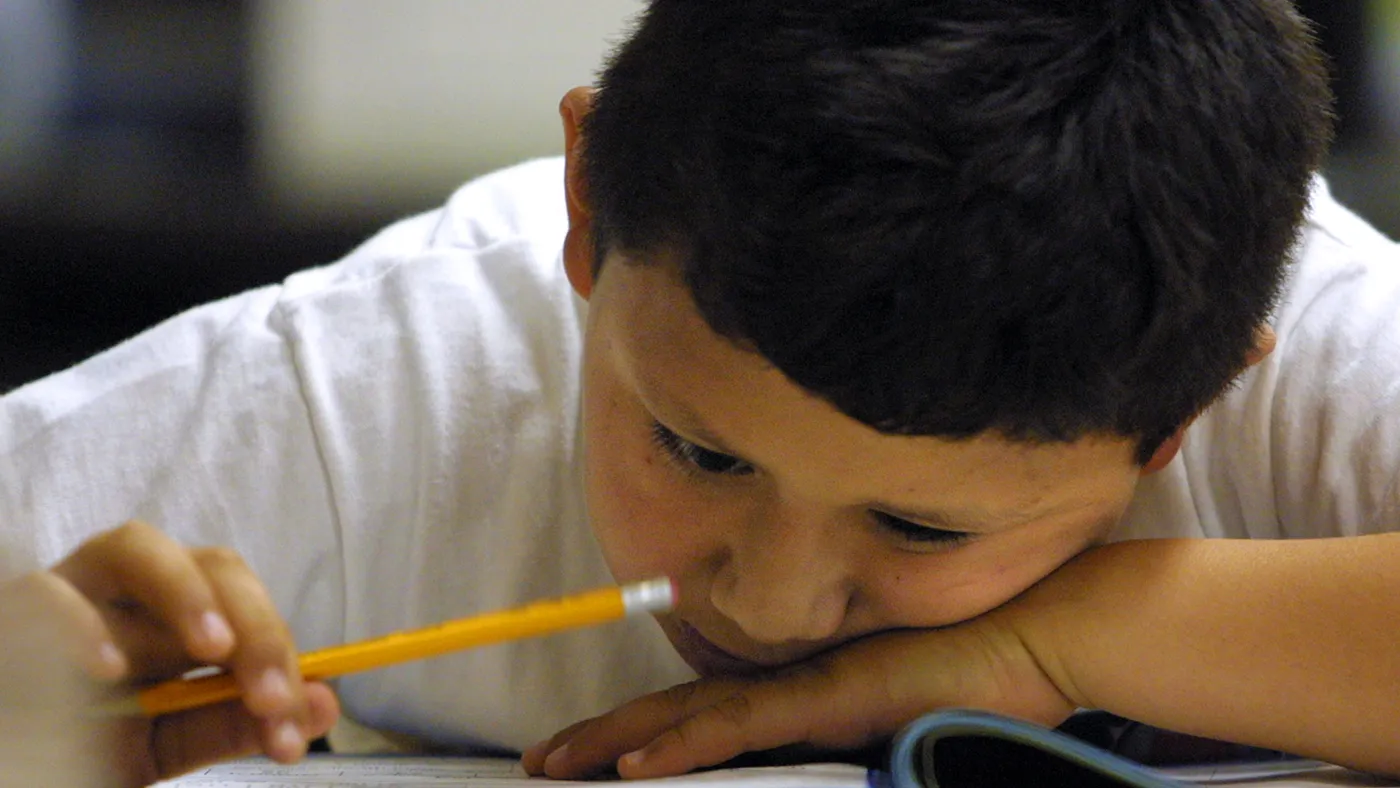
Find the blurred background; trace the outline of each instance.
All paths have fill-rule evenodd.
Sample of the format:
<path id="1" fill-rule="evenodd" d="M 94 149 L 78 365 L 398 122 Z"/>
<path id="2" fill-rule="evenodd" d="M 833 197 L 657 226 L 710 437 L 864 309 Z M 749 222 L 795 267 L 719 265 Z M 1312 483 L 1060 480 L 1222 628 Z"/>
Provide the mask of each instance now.
<path id="1" fill-rule="evenodd" d="M 0 0 L 0 391 L 60 369 L 189 306 L 282 278 L 297 268 L 334 261 L 389 220 L 437 206 L 462 181 L 502 165 L 560 150 L 556 103 L 567 88 L 591 82 L 601 58 L 643 0 Z M 1395 237 L 1400 232 L 1400 0 L 1317 0 L 1300 4 L 1320 27 L 1323 45 L 1334 62 L 1342 131 L 1328 169 L 1336 194 Z"/>

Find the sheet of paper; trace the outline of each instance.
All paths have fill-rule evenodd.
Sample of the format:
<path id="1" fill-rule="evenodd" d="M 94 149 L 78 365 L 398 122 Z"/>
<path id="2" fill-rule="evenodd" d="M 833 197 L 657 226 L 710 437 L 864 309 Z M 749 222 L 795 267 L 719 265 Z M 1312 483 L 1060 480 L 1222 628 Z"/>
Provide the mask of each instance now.
<path id="1" fill-rule="evenodd" d="M 523 773 L 516 761 L 504 759 L 404 756 L 371 757 L 315 755 L 296 765 L 284 766 L 260 759 L 241 761 L 201 769 L 178 779 L 158 784 L 152 788 L 522 788 L 524 782 L 542 783 L 547 788 L 555 786 L 601 786 L 609 783 L 533 780 Z M 656 780 L 610 783 L 617 786 L 663 786 L 667 788 L 874 788 L 864 768 L 846 764 L 811 764 L 792 766 L 719 770 Z M 1240 782 L 1214 783 L 1255 788 L 1322 788 L 1400 786 L 1397 782 L 1384 781 L 1335 767 L 1326 767 L 1314 773 Z"/>
<path id="2" fill-rule="evenodd" d="M 392 756 L 387 757 L 313 756 L 296 765 L 284 766 L 262 759 L 240 761 L 201 769 L 172 781 L 160 783 L 155 788 L 383 788 L 391 786 L 446 788 L 521 788 L 522 781 L 531 781 L 515 760 L 496 759 Z M 868 788 L 866 769 L 846 764 L 808 764 L 793 766 L 719 770 L 657 780 L 631 781 L 625 785 L 663 785 L 672 788 L 704 787 L 763 788 Z M 577 783 L 538 780 L 549 786 L 589 785 L 597 788 L 599 782 Z"/>

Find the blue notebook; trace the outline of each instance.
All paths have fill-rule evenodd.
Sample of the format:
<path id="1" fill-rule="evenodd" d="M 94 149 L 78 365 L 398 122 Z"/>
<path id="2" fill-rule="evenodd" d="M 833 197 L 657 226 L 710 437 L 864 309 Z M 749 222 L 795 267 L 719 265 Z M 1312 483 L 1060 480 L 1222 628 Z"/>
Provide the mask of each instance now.
<path id="1" fill-rule="evenodd" d="M 1177 788 L 1181 786 L 1259 780 L 1307 773 L 1329 767 L 1325 764 L 1272 751 L 1187 736 L 1146 726 L 1101 712 L 1082 712 L 1056 730 L 987 712 L 951 709 L 926 715 L 906 727 L 893 742 L 886 773 L 873 773 L 872 784 L 882 783 L 890 788 L 1032 788 L 1036 786 L 1079 786 L 1083 788 Z"/>

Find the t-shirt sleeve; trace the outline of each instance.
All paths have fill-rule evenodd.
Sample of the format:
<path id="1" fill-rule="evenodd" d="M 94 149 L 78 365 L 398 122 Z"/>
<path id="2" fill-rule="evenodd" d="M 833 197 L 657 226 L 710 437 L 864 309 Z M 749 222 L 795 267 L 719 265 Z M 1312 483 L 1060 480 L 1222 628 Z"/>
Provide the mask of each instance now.
<path id="1" fill-rule="evenodd" d="M 0 535 L 6 574 L 53 564 L 89 536 L 133 518 L 149 522 L 187 545 L 221 545 L 235 548 L 263 580 L 304 648 L 338 641 L 343 627 L 343 582 L 337 518 L 297 366 L 285 332 L 280 286 L 253 291 L 187 312 L 73 368 L 11 392 L 0 401 Z"/>

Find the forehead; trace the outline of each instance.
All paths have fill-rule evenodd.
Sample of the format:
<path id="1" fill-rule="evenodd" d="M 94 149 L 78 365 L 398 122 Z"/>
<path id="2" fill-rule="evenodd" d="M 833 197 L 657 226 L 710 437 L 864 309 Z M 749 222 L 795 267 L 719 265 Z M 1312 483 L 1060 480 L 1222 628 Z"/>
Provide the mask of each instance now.
<path id="1" fill-rule="evenodd" d="M 941 509 L 994 515 L 1006 519 L 1098 505 L 1109 488 L 1119 489 L 1136 477 L 1132 442 L 1116 438 L 1088 438 L 1072 443 L 1033 445 L 986 434 L 965 440 L 883 434 L 847 416 L 795 384 L 762 357 L 714 333 L 705 322 L 673 266 L 612 261 L 594 289 L 589 330 L 601 332 L 602 359 L 650 414 L 687 438 L 751 462 L 795 491 L 840 502 L 879 501 L 921 505 L 935 500 Z"/>

